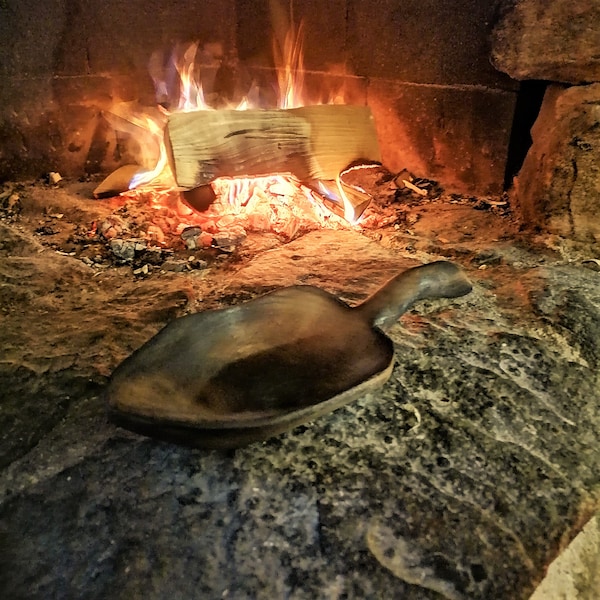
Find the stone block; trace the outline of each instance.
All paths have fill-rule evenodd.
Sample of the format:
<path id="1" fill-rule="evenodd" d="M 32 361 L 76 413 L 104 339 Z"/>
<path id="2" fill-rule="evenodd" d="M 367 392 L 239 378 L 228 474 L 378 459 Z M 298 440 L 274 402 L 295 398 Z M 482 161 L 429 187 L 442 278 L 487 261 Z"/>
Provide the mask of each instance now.
<path id="1" fill-rule="evenodd" d="M 121 101 L 135 100 L 149 106 L 155 105 L 155 89 L 147 68 L 150 57 L 155 50 L 163 52 L 166 60 L 176 42 L 196 41 L 234 44 L 235 24 L 234 0 L 207 0 L 199 7 L 197 3 L 185 0 L 165 4 L 154 0 L 144 2 L 116 0 L 99 3 L 83 3 L 76 0 L 53 0 L 43 3 L 24 0 L 20 2 L 0 2 L 0 116 L 0 178 L 34 177 L 51 170 L 73 175 L 111 169 L 127 151 L 102 117 L 102 113 Z"/>
<path id="2" fill-rule="evenodd" d="M 493 1 L 461 0 L 446 3 L 435 0 L 377 0 L 369 3 L 356 0 L 349 0 L 348 38 L 348 49 L 351 69 L 356 75 L 386 78 L 415 83 L 468 84 L 514 89 L 514 82 L 494 69 L 489 62 L 489 34 L 495 9 Z"/>
<path id="3" fill-rule="evenodd" d="M 235 38 L 235 13 L 234 0 L 206 0 L 200 5 L 189 0 L 166 3 L 155 0 L 140 1 L 110 0 L 103 2 L 83 3 L 78 1 L 52 0 L 42 3 L 26 0 L 8 6 L 0 5 L 0 76 L 40 76 L 50 74 L 84 75 L 111 72 L 146 72 L 151 52 L 156 49 L 169 49 L 177 42 L 194 41 L 231 43 Z"/>
<path id="4" fill-rule="evenodd" d="M 8 80 L 8 84 L 0 89 L 0 179 L 14 179 L 40 176 L 51 170 L 59 171 L 63 175 L 78 175 L 112 169 L 118 164 L 117 136 L 102 115 L 117 102 L 137 98 L 137 89 L 129 85 L 127 78 L 82 76 L 78 77 L 14 78 Z"/>
<path id="5" fill-rule="evenodd" d="M 235 0 L 236 20 L 236 44 L 239 58 L 247 64 L 259 64 L 263 66 L 272 66 L 270 58 L 271 54 L 271 40 L 270 36 L 271 24 L 268 3 L 263 0 L 258 2 L 254 0 Z M 257 32 L 264 32 L 258 36 Z"/>
<path id="6" fill-rule="evenodd" d="M 371 80 L 368 91 L 369 104 L 373 110 L 385 165 L 392 170 L 407 168 L 418 176 L 439 180 L 447 190 L 463 193 L 485 194 L 500 193 L 502 189 L 516 94 L 494 90 L 456 86 L 427 86 L 377 80 Z"/>
<path id="7" fill-rule="evenodd" d="M 87 9 L 89 62 L 91 72 L 119 71 L 129 73 L 133 72 L 146 73 L 150 56 L 154 50 L 171 50 L 177 42 L 185 43 L 197 41 L 201 44 L 216 42 L 224 46 L 234 42 L 234 0 L 205 0 L 200 4 L 186 0 L 168 3 L 152 0 L 141 3 L 122 0 L 110 0 L 99 4 L 93 4 Z"/>
<path id="8" fill-rule="evenodd" d="M 304 55 L 305 67 L 310 70 L 318 70 L 328 72 L 339 69 L 340 65 L 345 65 L 347 44 L 347 0 L 331 0 L 324 2 L 317 0 L 294 0 L 293 4 L 296 18 L 304 21 L 305 42 L 304 47 L 305 51 Z"/>
<path id="9" fill-rule="evenodd" d="M 304 34 L 304 64 L 306 69 L 313 71 L 328 71 L 345 63 L 346 57 L 347 15 L 346 0 L 332 0 L 326 3 L 315 0 L 296 0 L 288 6 L 285 2 L 278 3 L 283 9 L 279 18 L 275 17 L 277 24 L 273 22 L 272 14 L 267 1 L 236 0 L 237 20 L 237 46 L 240 58 L 245 62 L 254 63 L 258 62 L 264 66 L 271 66 L 271 59 L 274 30 L 279 35 L 292 20 L 297 27 L 302 21 Z"/>
<path id="10" fill-rule="evenodd" d="M 596 0 L 555 0 L 551 2 L 544 0 L 518 0 L 513 2 L 493 31 L 492 62 L 500 70 L 519 80 L 528 79 L 538 79 L 577 84 L 600 81 L 600 3 Z"/>
<path id="11" fill-rule="evenodd" d="M 65 27 L 64 0 L 51 0 L 41 3 L 34 0 L 19 0 L 19 2 L 0 2 L 0 76 L 4 83 L 7 77 L 37 77 L 53 72 L 55 57 L 62 33 Z"/>
<path id="12" fill-rule="evenodd" d="M 327 103 L 331 102 L 355 105 L 365 105 L 367 102 L 368 88 L 368 82 L 365 78 L 361 78 L 348 75 L 341 75 L 313 72 L 305 74 L 304 85 L 306 97 L 312 103 Z"/>
<path id="13" fill-rule="evenodd" d="M 548 87 L 539 116 L 532 130 L 533 143 L 515 182 L 515 197 L 524 223 L 560 235 L 583 241 L 600 241 L 600 83 L 566 88 L 557 84 Z"/>

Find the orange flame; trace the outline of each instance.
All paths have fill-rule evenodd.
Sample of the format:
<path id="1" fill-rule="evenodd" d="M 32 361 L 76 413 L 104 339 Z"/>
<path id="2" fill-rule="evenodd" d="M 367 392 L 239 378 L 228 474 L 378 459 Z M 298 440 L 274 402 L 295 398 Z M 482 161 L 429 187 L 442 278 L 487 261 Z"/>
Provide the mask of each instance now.
<path id="1" fill-rule="evenodd" d="M 346 193 L 340 177 L 330 182 L 317 182 L 311 190 L 291 175 L 278 175 L 256 178 L 219 178 L 211 184 L 217 200 L 204 212 L 200 214 L 183 203 L 176 189 L 175 181 L 169 166 L 163 131 L 164 124 L 147 117 L 138 117 L 135 123 L 150 133 L 160 148 L 155 168 L 138 172 L 130 182 L 130 190 L 138 189 L 133 195 L 143 198 L 159 211 L 172 211 L 179 223 L 177 229 L 198 225 L 205 231 L 213 233 L 224 227 L 230 227 L 234 218 L 236 223 L 250 230 L 261 231 L 270 230 L 292 240 L 299 232 L 321 227 L 345 228 L 358 222 L 356 212 Z M 278 107 L 284 109 L 304 106 L 303 24 L 296 30 L 289 29 L 281 46 L 275 43 L 273 47 L 279 91 Z M 196 61 L 199 45 L 195 43 L 190 45 L 173 65 L 178 73 L 180 88 L 176 111 L 215 110 L 206 102 L 202 83 L 197 76 Z M 169 97 L 163 70 L 159 58 L 153 57 L 151 68 L 157 91 L 164 99 Z M 235 108 L 244 111 L 252 106 L 245 97 Z M 323 197 L 331 199 L 336 208 L 334 214 L 323 203 Z M 150 191 L 149 187 L 163 189 L 163 193 Z"/>
<path id="2" fill-rule="evenodd" d="M 181 82 L 178 110 L 184 112 L 188 112 L 198 110 L 209 110 L 212 108 L 205 102 L 202 84 L 200 81 L 196 81 L 195 72 L 195 60 L 198 48 L 197 42 L 190 45 L 184 53 L 182 60 L 182 64 L 176 66 Z"/>
<path id="3" fill-rule="evenodd" d="M 159 149 L 159 156 L 154 169 L 140 171 L 134 175 L 129 185 L 129 189 L 133 189 L 143 185 L 151 184 L 156 185 L 163 185 L 166 183 L 169 187 L 175 184 L 168 161 L 167 151 L 164 142 L 163 126 L 159 123 L 147 116 L 136 119 L 141 127 L 143 127 L 151 134 L 158 145 Z"/>
<path id="4" fill-rule="evenodd" d="M 277 71 L 277 75 L 279 87 L 279 108 L 285 109 L 300 107 L 304 105 L 303 97 L 304 89 L 303 41 L 303 26 L 302 22 L 298 28 L 297 32 L 292 29 L 287 31 L 282 50 L 278 44 L 274 43 L 274 54 Z"/>

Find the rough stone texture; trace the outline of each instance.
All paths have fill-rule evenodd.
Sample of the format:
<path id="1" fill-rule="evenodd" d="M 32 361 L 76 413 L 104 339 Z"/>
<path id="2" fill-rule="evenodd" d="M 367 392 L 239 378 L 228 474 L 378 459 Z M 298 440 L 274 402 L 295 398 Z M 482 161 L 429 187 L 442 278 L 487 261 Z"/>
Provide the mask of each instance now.
<path id="1" fill-rule="evenodd" d="M 550 86 L 547 90 L 540 114 L 532 130 L 533 144 L 528 153 L 523 166 L 515 182 L 514 191 L 525 224 L 584 241 L 595 240 L 600 242 L 600 84 L 565 88 L 558 85 Z"/>
<path id="2" fill-rule="evenodd" d="M 576 84 L 600 81 L 600 6 L 597 0 L 579 0 L 575 2 L 568 0 L 509 0 L 509 7 L 494 29 L 492 48 L 492 60 L 495 67 L 516 79 L 537 79 Z"/>
<path id="3" fill-rule="evenodd" d="M 0 86 L 0 180 L 7 176 L 18 177 L 34 174 L 38 176 L 53 171 L 58 171 L 65 175 L 79 175 L 113 169 L 122 162 L 130 160 L 128 153 L 119 143 L 119 138 L 103 115 L 103 111 L 110 110 L 114 103 L 139 97 L 139 87 L 130 79 L 117 76 L 92 75 L 76 77 L 8 79 L 8 85 Z"/>
<path id="4" fill-rule="evenodd" d="M 233 39 L 234 8 L 233 1 L 206 0 L 200 5 L 182 0 L 166 4 L 157 0 L 148 0 L 142 3 L 111 0 L 99 3 L 83 3 L 78 0 L 52 0 L 41 4 L 31 0 L 5 0 L 0 7 L 1 15 L 0 26 L 3 48 L 12 49 L 1 57 L 0 74 L 4 78 L 44 77 L 50 74 L 76 76 L 112 73 L 147 76 L 148 59 L 151 52 L 177 40 L 222 41 Z"/>
<path id="5" fill-rule="evenodd" d="M 54 0 L 44 3 L 7 0 L 0 5 L 0 179 L 34 176 L 53 170 L 69 175 L 107 171 L 130 160 L 123 136 L 115 133 L 102 115 L 120 102 L 135 101 L 148 106 L 155 105 L 154 87 L 148 71 L 149 56 L 156 50 L 170 51 L 176 41 L 221 42 L 224 46 L 234 40 L 234 1 L 207 0 L 199 6 L 194 2 L 163 3 L 154 1 L 128 2 L 121 0 L 85 3 L 74 0 Z"/>
<path id="6" fill-rule="evenodd" d="M 514 113 L 515 95 L 510 92 L 480 88 L 459 89 L 448 86 L 419 85 L 375 79 L 369 82 L 368 92 L 382 149 L 384 164 L 392 170 L 408 169 L 417 174 L 441 181 L 448 190 L 466 193 L 497 194 L 502 191 L 512 117 Z"/>
<path id="7" fill-rule="evenodd" d="M 3 466 L 0 476 L 0 588 L 5 598 L 32 599 L 48 597 L 254 599 L 367 598 L 525 600 L 543 576 L 545 569 L 599 508 L 600 274 L 514 233 L 511 222 L 464 206 L 433 203 L 416 210 L 410 231 L 399 224 L 364 236 L 356 231 L 320 231 L 258 253 L 250 260 L 234 255 L 198 273 L 159 273 L 147 279 L 134 280 L 129 267 L 97 269 L 53 251 L 51 239 L 34 234 L 44 205 L 79 224 L 110 211 L 105 202 L 89 203 L 68 192 L 41 187 L 22 191 L 23 217 L 2 224 L 0 273 L 2 300 L 0 413 Z M 357 303 L 399 269 L 447 256 L 463 264 L 475 286 L 474 293 L 459 300 L 422 303 L 391 329 L 398 356 L 392 378 L 381 390 L 291 433 L 231 453 L 205 452 L 152 441 L 108 424 L 101 395 L 106 376 L 120 360 L 178 314 L 242 301 L 277 285 L 312 283 Z"/>
<path id="8" fill-rule="evenodd" d="M 155 104 L 154 88 L 147 69 L 150 57 L 156 50 L 167 56 L 177 42 L 198 40 L 202 43 L 220 42 L 225 47 L 236 47 L 241 61 L 238 67 L 223 71 L 220 82 L 244 95 L 252 82 L 261 84 L 261 99 L 273 100 L 273 73 L 264 69 L 271 66 L 272 30 L 268 1 L 229 0 L 198 3 L 186 0 L 168 4 L 138 0 L 83 3 L 76 0 L 53 0 L 47 3 L 8 0 L 0 3 L 0 169 L 0 179 L 36 176 L 54 170 L 70 176 L 108 171 L 138 158 L 130 136 L 115 131 L 103 115 L 120 102 L 137 102 L 145 107 Z M 489 34 L 497 0 L 457 0 L 452 3 L 380 0 L 376 2 L 296 0 L 280 4 L 305 24 L 304 62 L 309 72 L 309 100 L 333 97 L 352 103 L 368 103 L 378 109 L 381 120 L 391 111 L 393 117 L 379 126 L 388 133 L 381 138 L 383 154 L 391 169 L 419 167 L 417 175 L 448 178 L 443 183 L 454 191 L 484 194 L 497 192 L 503 184 L 508 132 L 513 121 L 515 82 L 489 65 Z M 439 160 L 460 155 L 459 171 L 441 167 Z M 213 89 L 216 73 L 205 70 L 204 91 Z M 314 90 L 314 82 L 324 81 L 323 89 Z M 477 144 L 468 143 L 475 131 Z M 477 128 L 475 121 L 492 125 Z M 404 156 L 402 146 L 411 148 Z"/>
<path id="9" fill-rule="evenodd" d="M 490 47 L 489 37 L 496 10 L 496 1 L 456 0 L 450 3 L 433 0 L 375 0 L 369 3 L 359 0 L 349 0 L 348 38 L 349 64 L 352 71 L 357 75 L 426 84 L 487 86 L 494 88 L 515 89 L 515 83 L 503 74 L 493 68 L 489 61 Z"/>

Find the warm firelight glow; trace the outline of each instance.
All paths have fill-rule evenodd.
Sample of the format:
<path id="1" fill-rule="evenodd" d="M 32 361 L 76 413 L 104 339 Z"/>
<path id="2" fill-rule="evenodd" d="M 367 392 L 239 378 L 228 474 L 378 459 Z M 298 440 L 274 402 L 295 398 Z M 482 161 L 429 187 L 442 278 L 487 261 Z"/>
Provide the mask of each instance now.
<path id="1" fill-rule="evenodd" d="M 312 192 L 291 175 L 275 175 L 266 177 L 246 178 L 219 178 L 212 183 L 217 196 L 216 209 L 242 218 L 250 230 L 259 231 L 272 231 L 292 240 L 299 233 L 318 227 L 341 228 L 347 226 L 342 219 L 325 208 Z"/>
<path id="2" fill-rule="evenodd" d="M 198 225 L 211 234 L 234 225 L 256 231 L 272 231 L 290 240 L 302 232 L 320 227 L 331 228 L 344 228 L 357 222 L 354 208 L 349 200 L 339 179 L 327 185 L 320 183 L 310 189 L 289 174 L 277 174 L 267 177 L 237 178 L 220 178 L 210 183 L 217 198 L 206 211 L 199 213 L 182 202 L 169 166 L 163 131 L 165 125 L 149 117 L 131 117 L 130 121 L 151 135 L 159 150 L 155 168 L 138 172 L 131 181 L 129 195 L 142 198 L 157 210 L 171 210 L 180 220 L 177 229 Z M 296 30 L 290 30 L 285 37 L 282 47 L 274 43 L 274 52 L 279 90 L 278 107 L 282 109 L 296 108 L 304 105 L 303 31 L 301 26 Z M 176 111 L 214 110 L 205 100 L 202 84 L 197 76 L 196 59 L 199 47 L 197 43 L 189 46 L 175 62 L 174 66 L 179 77 L 179 98 Z M 253 108 L 246 97 L 233 109 L 242 110 Z M 162 95 L 167 95 L 165 81 L 154 81 Z M 336 214 L 328 209 L 323 202 L 324 197 L 337 207 Z M 169 111 L 161 108 L 167 116 Z"/>
<path id="3" fill-rule="evenodd" d="M 135 174 L 130 183 L 130 190 L 151 183 L 158 185 L 168 182 L 169 188 L 174 182 L 168 162 L 167 152 L 163 138 L 163 126 L 149 117 L 145 117 L 140 120 L 139 125 L 147 130 L 155 140 L 159 150 L 159 156 L 154 168 L 150 170 L 144 170 Z"/>
<path id="4" fill-rule="evenodd" d="M 194 72 L 195 70 L 195 60 L 198 48 L 198 43 L 192 43 L 184 53 L 181 65 L 175 65 L 180 78 L 180 97 L 178 107 L 178 111 L 188 112 L 198 110 L 210 110 L 211 108 L 205 101 L 201 82 L 196 80 Z"/>
<path id="5" fill-rule="evenodd" d="M 156 238 L 156 230 L 161 234 L 180 234 L 185 228 L 198 226 L 206 233 L 209 245 L 212 237 L 221 234 L 245 235 L 249 231 L 274 233 L 286 240 L 291 240 L 299 235 L 318 228 L 347 229 L 349 225 L 343 218 L 327 209 L 313 192 L 290 175 L 273 175 L 267 177 L 245 178 L 219 178 L 213 182 L 212 187 L 216 194 L 216 199 L 207 210 L 200 212 L 194 210 L 184 203 L 180 194 L 176 189 L 157 189 L 150 186 L 143 186 L 124 194 L 148 205 L 156 211 L 152 221 L 154 229 L 149 234 L 149 238 Z"/>

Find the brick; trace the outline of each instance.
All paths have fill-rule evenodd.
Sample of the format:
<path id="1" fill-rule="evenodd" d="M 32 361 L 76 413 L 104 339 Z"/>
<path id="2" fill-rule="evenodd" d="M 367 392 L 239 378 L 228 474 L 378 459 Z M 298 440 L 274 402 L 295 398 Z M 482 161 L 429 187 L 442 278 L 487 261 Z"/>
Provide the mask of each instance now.
<path id="1" fill-rule="evenodd" d="M 515 89 L 515 85 L 509 78 L 495 70 L 489 62 L 489 39 L 496 2 L 476 0 L 455 0 L 451 2 L 441 2 L 437 0 L 375 0 L 369 3 L 358 0 L 349 0 L 349 36 L 348 45 L 351 69 L 356 75 L 385 78 L 407 82 L 421 83 L 486 85 L 492 87 Z"/>
<path id="2" fill-rule="evenodd" d="M 368 91 L 369 104 L 374 113 L 385 165 L 392 170 L 407 168 L 419 176 L 440 180 L 449 191 L 479 194 L 498 193 L 502 191 L 509 138 L 516 96 L 513 92 L 451 86 L 407 84 L 382 80 L 371 80 Z"/>

